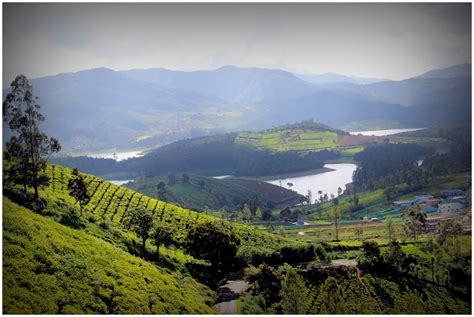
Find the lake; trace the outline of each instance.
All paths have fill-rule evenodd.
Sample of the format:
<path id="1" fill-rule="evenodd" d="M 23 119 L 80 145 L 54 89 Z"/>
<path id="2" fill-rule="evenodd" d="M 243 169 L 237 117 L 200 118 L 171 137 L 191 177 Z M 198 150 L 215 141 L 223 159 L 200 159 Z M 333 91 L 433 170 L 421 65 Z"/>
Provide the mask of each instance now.
<path id="1" fill-rule="evenodd" d="M 110 183 L 121 186 L 121 185 L 125 184 L 129 182 L 130 182 L 134 181 L 130 179 L 128 180 L 108 180 Z"/>
<path id="2" fill-rule="evenodd" d="M 350 132 L 350 134 L 354 135 L 361 134 L 367 136 L 384 136 L 396 134 L 400 133 L 405 132 L 415 131 L 424 129 L 426 128 L 408 128 L 406 129 L 388 129 L 382 130 L 362 131 L 358 131 Z"/>
<path id="3" fill-rule="evenodd" d="M 117 161 L 121 161 L 130 158 L 140 157 L 143 156 L 142 151 L 131 151 L 127 152 L 115 152 L 95 153 L 85 154 L 86 156 L 94 158 L 104 158 L 113 159 Z"/>
<path id="4" fill-rule="evenodd" d="M 288 188 L 297 192 L 303 195 L 307 195 L 309 188 L 312 192 L 313 199 L 319 198 L 318 191 L 321 190 L 329 196 L 333 193 L 336 197 L 338 186 L 345 190 L 345 184 L 352 182 L 352 175 L 357 166 L 355 164 L 343 163 L 338 164 L 325 164 L 323 167 L 333 169 L 333 171 L 317 174 L 303 176 L 278 179 L 266 181 L 268 183 L 280 186 L 280 181 L 282 186 L 283 187 Z M 294 185 L 290 187 L 286 184 L 291 183 Z"/>

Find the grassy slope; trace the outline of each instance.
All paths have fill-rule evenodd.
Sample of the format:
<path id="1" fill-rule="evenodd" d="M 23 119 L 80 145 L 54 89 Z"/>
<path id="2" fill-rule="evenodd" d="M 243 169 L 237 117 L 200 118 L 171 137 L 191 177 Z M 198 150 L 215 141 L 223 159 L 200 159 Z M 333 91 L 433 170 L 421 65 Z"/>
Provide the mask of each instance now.
<path id="1" fill-rule="evenodd" d="M 170 184 L 167 177 L 157 177 L 140 180 L 128 184 L 125 186 L 151 197 L 157 197 L 157 184 L 162 181 L 166 183 L 167 187 L 169 201 L 178 203 L 185 207 L 202 210 L 206 207 L 216 210 L 225 206 L 230 210 L 237 210 L 240 203 L 244 201 L 253 200 L 257 197 L 265 204 L 270 201 L 276 204 L 282 204 L 286 205 L 298 202 L 298 196 L 295 192 L 273 185 L 256 181 L 250 181 L 235 179 L 217 179 L 196 175 L 190 175 L 190 183 L 184 183 L 180 180 L 174 184 Z"/>
<path id="2" fill-rule="evenodd" d="M 52 183 L 40 191 L 40 196 L 48 200 L 47 217 L 36 214 L 4 198 L 3 267 L 4 313 L 124 313 L 132 314 L 173 313 L 214 313 L 213 309 L 205 304 L 212 302 L 210 289 L 195 281 L 186 270 L 185 264 L 195 259 L 178 249 L 162 247 L 160 260 L 157 265 L 131 255 L 139 244 L 139 239 L 131 232 L 123 229 L 119 221 L 125 211 L 138 205 L 144 206 L 155 213 L 159 220 L 173 224 L 177 229 L 178 240 L 184 240 L 188 230 L 193 224 L 211 221 L 221 221 L 214 217 L 198 213 L 156 200 L 90 175 L 85 175 L 92 201 L 84 209 L 84 219 L 96 218 L 95 222 L 88 222 L 83 230 L 75 230 L 57 223 L 62 213 L 58 208 L 62 201 L 75 203 L 67 193 L 67 182 L 71 175 L 71 169 L 48 164 L 47 171 Z M 274 251 L 284 245 L 302 244 L 261 231 L 249 226 L 223 222 L 234 229 L 241 237 L 243 246 L 263 247 Z M 149 241 L 147 249 L 155 250 Z M 101 227 L 103 222 L 109 224 L 106 229 Z"/>
<path id="3" fill-rule="evenodd" d="M 281 151 L 317 151 L 325 149 L 335 149 L 338 143 L 337 133 L 328 131 L 315 131 L 299 129 L 292 129 L 288 130 L 255 132 L 240 132 L 236 138 L 237 143 L 249 145 L 261 149 L 265 149 L 278 152 Z"/>
<path id="4" fill-rule="evenodd" d="M 3 206 L 4 231 L 3 236 L 3 312 L 10 314 L 20 313 L 49 314 L 99 313 L 144 314 L 213 313 L 212 309 L 204 303 L 205 299 L 209 300 L 209 289 L 197 283 L 193 279 L 178 272 L 170 273 L 161 268 L 134 256 L 108 243 L 85 232 L 60 225 L 49 218 L 38 215 L 5 199 Z"/>

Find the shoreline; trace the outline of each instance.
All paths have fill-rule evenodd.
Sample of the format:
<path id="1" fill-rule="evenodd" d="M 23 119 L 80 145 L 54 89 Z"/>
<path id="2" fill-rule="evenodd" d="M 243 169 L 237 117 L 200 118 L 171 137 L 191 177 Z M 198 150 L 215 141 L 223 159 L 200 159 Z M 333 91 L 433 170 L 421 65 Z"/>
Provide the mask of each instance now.
<path id="1" fill-rule="evenodd" d="M 241 176 L 237 177 L 233 176 L 232 177 L 228 177 L 228 179 L 244 179 L 258 181 L 269 181 L 287 178 L 292 178 L 313 175 L 320 174 L 332 171 L 335 171 L 335 169 L 324 167 L 316 169 L 315 169 L 299 172 L 288 173 L 275 175 L 261 176 Z"/>

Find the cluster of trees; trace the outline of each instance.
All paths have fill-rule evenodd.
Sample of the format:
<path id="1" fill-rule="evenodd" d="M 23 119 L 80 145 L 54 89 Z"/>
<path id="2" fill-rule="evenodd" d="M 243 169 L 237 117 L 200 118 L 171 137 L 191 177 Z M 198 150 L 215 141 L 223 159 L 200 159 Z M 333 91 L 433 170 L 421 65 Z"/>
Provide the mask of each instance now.
<path id="1" fill-rule="evenodd" d="M 312 119 L 307 119 L 309 120 L 304 120 L 292 124 L 288 124 L 284 125 L 274 128 L 266 130 L 264 130 L 264 132 L 268 132 L 284 130 L 289 130 L 300 129 L 320 131 L 328 131 L 335 132 L 339 135 L 345 135 L 349 134 L 349 133 L 342 130 L 333 128 L 324 124 L 317 122 L 316 122 Z"/>
<path id="2" fill-rule="evenodd" d="M 270 208 L 262 207 L 257 204 L 248 203 L 244 203 L 242 209 L 231 213 L 229 219 L 235 221 L 247 223 L 254 221 L 264 221 L 272 219 L 272 213 Z"/>
<path id="3" fill-rule="evenodd" d="M 354 159 L 361 164 L 354 173 L 353 180 L 357 190 L 372 190 L 378 188 L 389 188 L 402 183 L 406 183 L 405 191 L 413 191 L 418 190 L 428 184 L 433 177 L 450 173 L 471 170 L 471 125 L 456 125 L 452 126 L 438 127 L 407 133 L 408 136 L 416 136 L 444 138 L 449 142 L 450 148 L 449 152 L 441 154 L 435 154 L 432 149 L 413 144 L 387 144 L 369 147 L 362 152 L 357 154 Z M 423 158 L 423 163 L 419 167 L 416 161 Z"/>
<path id="4" fill-rule="evenodd" d="M 244 296 L 242 300 L 241 309 L 242 313 L 247 314 L 347 314 L 344 290 L 335 277 L 329 276 L 325 279 L 315 289 L 314 285 L 309 284 L 301 274 L 294 268 L 286 264 L 281 266 L 277 269 L 265 264 L 256 267 L 250 266 L 245 272 L 246 278 L 252 285 L 252 291 Z"/>
<path id="5" fill-rule="evenodd" d="M 297 273 L 296 269 L 286 264 L 277 269 L 265 264 L 263 264 L 258 267 L 249 267 L 245 272 L 246 278 L 252 285 L 252 293 L 244 297 L 241 310 L 245 314 L 304 314 L 308 313 L 310 302 L 309 294 L 310 292 L 303 278 Z"/>
<path id="6" fill-rule="evenodd" d="M 146 241 L 151 238 L 152 242 L 156 247 L 156 253 L 159 258 L 159 250 L 162 245 L 168 246 L 172 244 L 174 240 L 175 228 L 168 224 L 160 221 L 146 208 L 140 206 L 127 211 L 122 220 L 122 224 L 129 230 L 133 230 L 142 241 L 141 246 L 146 255 Z"/>
<path id="7" fill-rule="evenodd" d="M 432 153 L 430 149 L 414 144 L 385 144 L 368 147 L 353 158 L 360 163 L 354 174 L 353 179 L 356 190 L 370 190 L 394 186 L 395 184 L 406 183 L 414 189 L 425 184 L 429 181 L 431 174 L 421 167 L 418 167 L 417 160 Z"/>

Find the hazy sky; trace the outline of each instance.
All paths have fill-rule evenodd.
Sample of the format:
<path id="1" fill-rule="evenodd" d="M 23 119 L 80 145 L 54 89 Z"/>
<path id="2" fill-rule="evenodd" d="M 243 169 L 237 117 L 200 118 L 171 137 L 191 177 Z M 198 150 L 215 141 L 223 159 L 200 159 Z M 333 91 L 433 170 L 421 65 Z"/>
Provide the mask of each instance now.
<path id="1" fill-rule="evenodd" d="M 98 67 L 108 67 L 116 70 L 159 67 L 182 70 L 213 69 L 225 65 L 267 67 L 305 73 L 317 73 L 334 72 L 348 75 L 397 79 L 403 79 L 434 68 L 440 68 L 471 61 L 471 4 L 429 4 L 401 3 L 379 4 L 309 4 L 100 4 L 23 4 L 3 3 L 3 79 L 9 82 L 19 73 L 34 77 Z"/>

